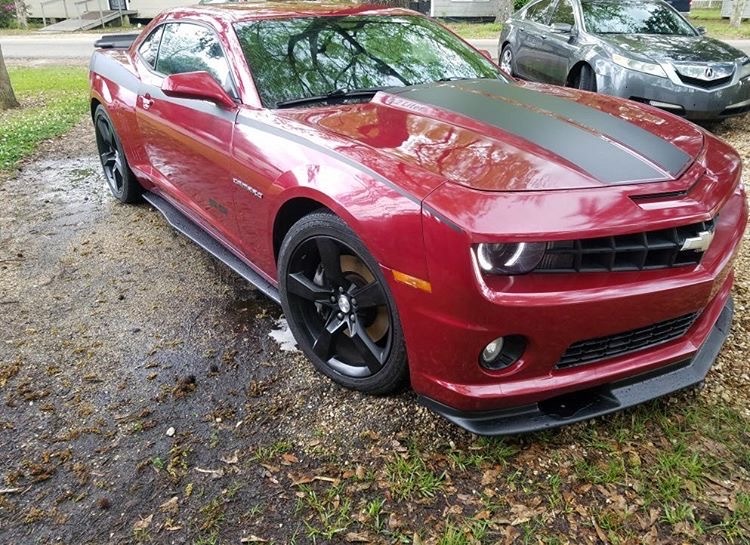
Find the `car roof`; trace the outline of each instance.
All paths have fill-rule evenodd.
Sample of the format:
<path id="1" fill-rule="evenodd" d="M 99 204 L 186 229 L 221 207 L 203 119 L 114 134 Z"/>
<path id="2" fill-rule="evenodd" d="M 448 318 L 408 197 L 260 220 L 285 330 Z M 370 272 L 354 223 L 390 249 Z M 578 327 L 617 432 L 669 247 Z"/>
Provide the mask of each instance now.
<path id="1" fill-rule="evenodd" d="M 186 15 L 209 16 L 229 23 L 253 20 L 275 18 L 289 18 L 311 16 L 338 16 L 358 14 L 367 14 L 383 16 L 394 15 L 420 15 L 416 12 L 400 8 L 386 8 L 379 6 L 341 2 L 339 3 L 264 1 L 256 2 L 233 2 L 199 5 L 187 7 L 178 7 L 167 10 L 163 13 Z"/>

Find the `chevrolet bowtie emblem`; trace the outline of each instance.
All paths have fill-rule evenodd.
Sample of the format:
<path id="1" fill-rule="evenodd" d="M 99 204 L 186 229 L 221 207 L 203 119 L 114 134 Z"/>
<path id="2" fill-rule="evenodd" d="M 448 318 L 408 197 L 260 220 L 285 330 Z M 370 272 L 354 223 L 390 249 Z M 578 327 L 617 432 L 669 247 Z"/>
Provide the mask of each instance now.
<path id="1" fill-rule="evenodd" d="M 681 248 L 681 251 L 686 251 L 690 250 L 698 252 L 705 252 L 709 247 L 714 237 L 714 231 L 700 231 L 697 236 L 686 238 Z"/>

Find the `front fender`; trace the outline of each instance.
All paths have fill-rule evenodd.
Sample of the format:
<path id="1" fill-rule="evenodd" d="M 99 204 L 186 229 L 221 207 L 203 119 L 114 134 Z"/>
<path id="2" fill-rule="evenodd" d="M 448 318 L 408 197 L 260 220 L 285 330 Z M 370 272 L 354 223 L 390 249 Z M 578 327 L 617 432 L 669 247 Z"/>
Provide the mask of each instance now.
<path id="1" fill-rule="evenodd" d="M 277 216 L 291 200 L 301 198 L 315 201 L 326 207 L 342 219 L 358 235 L 375 259 L 386 269 L 395 269 L 420 278 L 427 278 L 427 269 L 425 261 L 421 220 L 421 203 L 363 172 L 346 167 L 307 164 L 298 166 L 285 172 L 275 180 L 272 191 L 276 196 L 266 219 L 268 232 L 272 233 Z"/>

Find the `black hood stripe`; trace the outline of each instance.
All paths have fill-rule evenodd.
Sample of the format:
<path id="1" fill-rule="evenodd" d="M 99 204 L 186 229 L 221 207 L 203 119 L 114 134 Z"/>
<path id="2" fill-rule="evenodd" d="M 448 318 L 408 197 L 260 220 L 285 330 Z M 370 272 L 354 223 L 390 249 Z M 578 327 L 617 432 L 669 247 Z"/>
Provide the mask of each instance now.
<path id="1" fill-rule="evenodd" d="M 513 85 L 509 85 L 490 80 L 479 80 L 471 83 L 473 88 L 500 97 L 510 99 L 546 110 L 552 113 L 573 120 L 577 123 L 600 133 L 624 145 L 660 167 L 674 177 L 679 176 L 691 162 L 689 155 L 671 143 L 632 123 L 599 110 L 574 101 Z"/>
<path id="2" fill-rule="evenodd" d="M 639 150 L 626 149 L 627 144 L 618 145 L 619 139 L 605 130 L 610 119 L 626 125 L 632 124 L 561 98 L 560 101 L 606 116 L 606 122 L 594 115 L 587 118 L 589 122 L 598 121 L 597 127 L 590 127 L 601 135 L 549 114 L 522 107 L 503 100 L 503 94 L 509 87 L 508 99 L 518 100 L 511 96 L 516 88 L 529 95 L 518 94 L 532 108 L 533 95 L 545 96 L 540 93 L 492 80 L 478 80 L 456 84 L 446 84 L 410 87 L 402 89 L 390 89 L 390 93 L 421 103 L 457 113 L 491 125 L 520 137 L 549 151 L 577 166 L 602 183 L 615 184 L 665 180 L 672 170 L 660 169 L 655 165 L 664 165 L 664 158 L 654 159 Z M 617 133 L 624 133 L 625 129 L 614 124 Z M 640 130 L 627 135 L 630 142 Z M 683 154 L 686 160 L 679 170 L 683 170 L 689 156 Z"/>

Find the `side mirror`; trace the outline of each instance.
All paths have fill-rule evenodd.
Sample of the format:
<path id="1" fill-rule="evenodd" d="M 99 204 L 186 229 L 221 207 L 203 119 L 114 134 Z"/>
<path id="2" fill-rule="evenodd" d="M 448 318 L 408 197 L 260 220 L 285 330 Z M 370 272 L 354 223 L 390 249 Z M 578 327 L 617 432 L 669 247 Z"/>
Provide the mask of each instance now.
<path id="1" fill-rule="evenodd" d="M 707 32 L 707 31 L 706 27 L 700 26 L 696 28 L 697 32 L 701 35 L 705 35 Z"/>
<path id="2" fill-rule="evenodd" d="M 232 98 L 216 81 L 208 72 L 201 71 L 168 75 L 163 81 L 161 89 L 166 95 L 180 98 L 199 99 L 208 100 L 226 108 L 236 108 L 236 103 Z"/>
<path id="3" fill-rule="evenodd" d="M 551 29 L 553 33 L 566 34 L 571 34 L 573 30 L 573 25 L 566 23 L 561 23 L 557 22 L 551 24 Z"/>
<path id="4" fill-rule="evenodd" d="M 492 60 L 492 58 L 491 54 L 488 50 L 484 49 L 479 49 L 479 52 L 485 57 L 490 60 Z"/>

